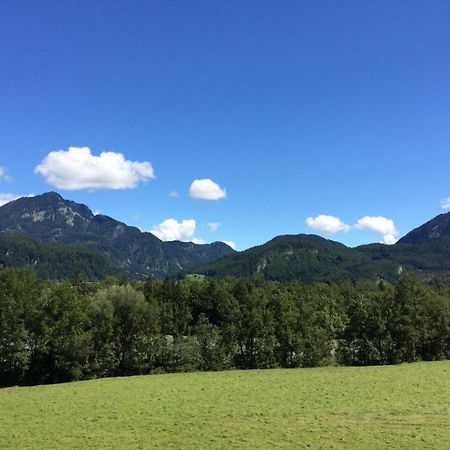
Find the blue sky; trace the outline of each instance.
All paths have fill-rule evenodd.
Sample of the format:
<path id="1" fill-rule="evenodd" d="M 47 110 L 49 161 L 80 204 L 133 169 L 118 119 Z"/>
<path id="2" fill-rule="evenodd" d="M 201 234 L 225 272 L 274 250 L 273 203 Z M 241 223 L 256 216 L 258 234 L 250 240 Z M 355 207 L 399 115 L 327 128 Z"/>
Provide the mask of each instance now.
<path id="1" fill-rule="evenodd" d="M 264 242 L 279 234 L 313 232 L 352 246 L 366 242 L 392 241 L 444 210 L 441 203 L 450 197 L 450 3 L 439 1 L 345 1 L 153 1 L 129 2 L 101 1 L 79 2 L 2 0 L 0 8 L 0 198 L 56 190 L 66 198 L 86 203 L 93 209 L 146 230 L 153 229 L 166 239 L 177 235 L 184 239 L 235 241 L 238 250 Z M 213 180 L 202 194 L 217 200 L 193 198 L 189 192 L 193 180 Z M 210 232 L 207 223 L 221 223 Z"/>

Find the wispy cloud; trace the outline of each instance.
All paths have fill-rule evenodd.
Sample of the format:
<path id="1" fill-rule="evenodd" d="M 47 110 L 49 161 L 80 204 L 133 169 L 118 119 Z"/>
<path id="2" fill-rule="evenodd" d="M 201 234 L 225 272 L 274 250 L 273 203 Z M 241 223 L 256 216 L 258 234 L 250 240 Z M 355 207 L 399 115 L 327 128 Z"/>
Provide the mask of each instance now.
<path id="1" fill-rule="evenodd" d="M 442 209 L 450 209 L 450 197 L 447 198 L 441 201 L 441 205 Z"/>
<path id="2" fill-rule="evenodd" d="M 7 181 L 12 181 L 12 177 L 7 174 L 7 170 L 4 166 L 0 166 L 0 180 Z"/>
<path id="3" fill-rule="evenodd" d="M 217 231 L 221 225 L 221 223 L 219 222 L 209 222 L 208 221 L 207 226 L 208 231 L 213 232 Z"/>

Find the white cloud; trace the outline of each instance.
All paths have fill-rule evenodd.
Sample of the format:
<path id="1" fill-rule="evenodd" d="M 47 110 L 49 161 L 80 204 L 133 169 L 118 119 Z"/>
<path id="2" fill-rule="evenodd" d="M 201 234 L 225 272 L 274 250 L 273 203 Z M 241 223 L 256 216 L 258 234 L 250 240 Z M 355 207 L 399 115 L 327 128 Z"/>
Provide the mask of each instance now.
<path id="1" fill-rule="evenodd" d="M 393 220 L 386 218 L 382 216 L 365 216 L 357 221 L 355 227 L 359 229 L 363 229 L 372 231 L 379 234 L 383 236 L 383 243 L 391 245 L 397 241 L 398 232 L 395 227 Z"/>
<path id="2" fill-rule="evenodd" d="M 192 182 L 189 193 L 193 199 L 212 200 L 218 200 L 226 197 L 226 190 L 221 188 L 217 183 L 210 179 L 197 179 Z"/>
<path id="3" fill-rule="evenodd" d="M 21 195 L 17 195 L 9 193 L 0 193 L 0 207 L 4 205 L 5 204 L 18 199 L 22 197 L 34 197 L 34 194 Z"/>
<path id="4" fill-rule="evenodd" d="M 350 226 L 341 221 L 340 218 L 334 216 L 326 215 L 321 214 L 314 218 L 309 216 L 306 220 L 307 225 L 311 228 L 319 230 L 329 234 L 340 232 L 340 231 L 347 232 L 350 230 Z"/>
<path id="5" fill-rule="evenodd" d="M 170 193 L 169 191 L 169 196 L 173 198 L 177 198 L 179 197 L 179 193 L 176 191 L 171 191 Z"/>
<path id="6" fill-rule="evenodd" d="M 192 241 L 195 244 L 203 245 L 207 243 L 205 240 L 198 238 L 193 238 Z"/>
<path id="7" fill-rule="evenodd" d="M 146 181 L 154 178 L 154 171 L 150 162 L 139 162 L 126 160 L 123 154 L 114 152 L 103 152 L 98 156 L 93 155 L 88 147 L 70 147 L 67 151 L 62 150 L 50 152 L 36 168 L 35 172 L 44 176 L 47 183 L 61 189 L 71 190 L 88 189 L 116 189 L 135 188 L 140 181 Z"/>
<path id="8" fill-rule="evenodd" d="M 6 167 L 0 166 L 0 180 L 8 181 L 12 181 L 12 177 L 10 177 L 7 173 Z"/>
<path id="9" fill-rule="evenodd" d="M 207 225 L 208 231 L 213 232 L 217 231 L 221 225 L 221 223 L 219 222 L 208 222 Z"/>
<path id="10" fill-rule="evenodd" d="M 230 247 L 235 250 L 237 246 L 236 245 L 234 242 L 230 241 L 221 241 Z"/>
<path id="11" fill-rule="evenodd" d="M 450 209 L 450 197 L 449 197 L 445 199 L 441 202 L 441 205 L 442 209 Z"/>
<path id="12" fill-rule="evenodd" d="M 136 214 L 133 214 L 132 218 L 137 221 L 141 219 L 141 217 L 138 213 L 134 213 Z"/>
<path id="13" fill-rule="evenodd" d="M 21 197 L 10 193 L 0 193 L 0 207 L 7 203 L 8 203 L 17 199 Z"/>
<path id="14" fill-rule="evenodd" d="M 170 218 L 165 220 L 158 225 L 154 227 L 149 231 L 163 241 L 171 241 L 175 240 L 186 241 L 192 241 L 194 238 L 194 234 L 196 227 L 196 221 L 193 219 L 189 219 L 183 220 L 180 222 L 174 219 Z"/>

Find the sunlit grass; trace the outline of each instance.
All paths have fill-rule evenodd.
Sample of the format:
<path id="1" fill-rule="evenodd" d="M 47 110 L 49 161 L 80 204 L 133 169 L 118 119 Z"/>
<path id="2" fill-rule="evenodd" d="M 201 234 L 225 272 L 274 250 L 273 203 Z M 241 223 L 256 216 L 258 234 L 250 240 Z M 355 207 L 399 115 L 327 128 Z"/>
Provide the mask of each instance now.
<path id="1" fill-rule="evenodd" d="M 200 448 L 450 448 L 450 361 L 363 368 L 323 368 L 311 369 L 236 371 L 209 373 L 170 374 L 97 380 L 57 385 L 0 389 L 0 448 Z"/>

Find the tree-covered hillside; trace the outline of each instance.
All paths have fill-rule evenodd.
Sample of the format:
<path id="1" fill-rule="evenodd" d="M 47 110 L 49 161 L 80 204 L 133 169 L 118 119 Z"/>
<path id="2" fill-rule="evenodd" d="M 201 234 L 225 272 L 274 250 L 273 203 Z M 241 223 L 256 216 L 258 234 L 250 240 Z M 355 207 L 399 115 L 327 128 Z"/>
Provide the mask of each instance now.
<path id="1" fill-rule="evenodd" d="M 396 261 L 389 258 L 374 259 L 370 254 L 347 247 L 342 244 L 313 235 L 289 235 L 276 237 L 267 243 L 232 255 L 221 258 L 211 263 L 197 266 L 191 269 L 196 273 L 217 277 L 232 276 L 250 276 L 254 274 L 260 274 L 268 279 L 276 281 L 290 281 L 298 279 L 308 282 L 317 281 L 327 281 L 376 279 L 381 278 L 392 281 L 396 279 L 399 271 L 399 265 Z"/>
<path id="2" fill-rule="evenodd" d="M 401 274 L 408 271 L 425 274 L 434 279 L 447 279 L 450 268 L 450 214 L 442 214 L 410 233 L 394 245 L 373 244 L 350 248 L 340 243 L 313 235 L 293 235 L 279 236 L 263 245 L 251 248 L 242 252 L 231 254 L 210 263 L 198 265 L 191 269 L 192 272 L 218 277 L 260 274 L 269 280 L 290 281 L 298 279 L 309 282 L 314 281 L 322 281 L 383 279 L 390 281 L 398 280 Z"/>
<path id="3" fill-rule="evenodd" d="M 38 384 L 108 376 L 199 370 L 215 370 L 232 368 L 307 367 L 338 364 L 347 365 L 393 364 L 405 361 L 445 359 L 450 357 L 450 288 L 446 286 L 431 286 L 414 277 L 404 277 L 395 285 L 379 282 L 357 284 L 347 283 L 275 283 L 259 277 L 221 280 L 189 278 L 181 281 L 150 279 L 145 282 L 106 279 L 98 283 L 86 283 L 79 279 L 68 282 L 40 282 L 29 269 L 0 269 L 0 383 L 4 385 L 19 384 Z"/>
<path id="4" fill-rule="evenodd" d="M 0 267 L 32 267 L 40 278 L 45 279 L 70 279 L 77 275 L 89 280 L 96 280 L 101 279 L 109 275 L 120 275 L 121 271 L 112 266 L 105 257 L 85 247 L 78 245 L 64 245 L 60 244 L 43 242 L 23 236 L 10 236 L 6 237 L 0 237 Z"/>

